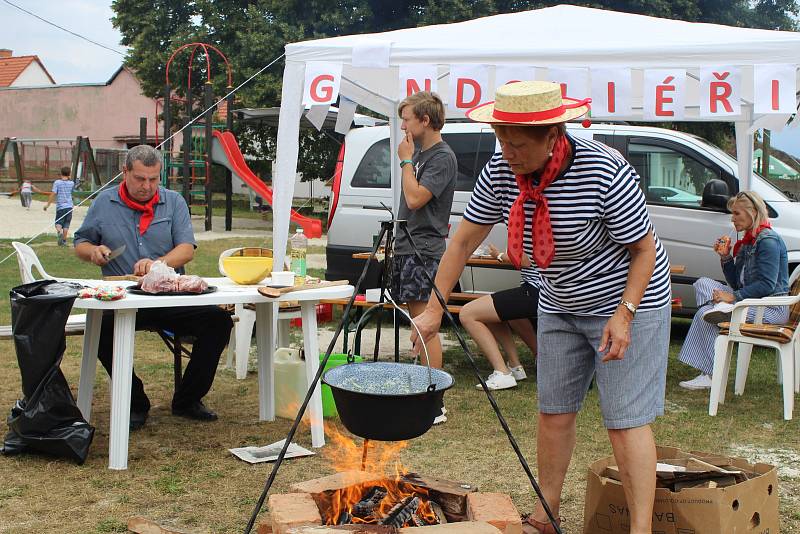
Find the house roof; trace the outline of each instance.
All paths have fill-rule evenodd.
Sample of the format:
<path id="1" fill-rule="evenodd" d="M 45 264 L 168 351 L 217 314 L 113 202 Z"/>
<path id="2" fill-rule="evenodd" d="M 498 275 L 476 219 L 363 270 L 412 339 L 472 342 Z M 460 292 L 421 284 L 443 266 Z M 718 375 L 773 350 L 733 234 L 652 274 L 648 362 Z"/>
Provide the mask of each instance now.
<path id="1" fill-rule="evenodd" d="M 54 85 L 55 82 L 38 57 L 34 55 L 28 56 L 18 56 L 6 58 L 0 58 L 0 87 L 9 87 L 22 73 L 31 63 L 36 62 Z"/>

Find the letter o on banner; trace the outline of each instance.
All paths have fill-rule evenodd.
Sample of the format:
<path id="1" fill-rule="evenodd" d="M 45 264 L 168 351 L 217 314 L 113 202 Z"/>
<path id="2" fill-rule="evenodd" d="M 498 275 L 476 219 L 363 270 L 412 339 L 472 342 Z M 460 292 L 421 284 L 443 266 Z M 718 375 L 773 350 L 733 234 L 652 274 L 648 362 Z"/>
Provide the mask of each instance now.
<path id="1" fill-rule="evenodd" d="M 306 106 L 314 106 L 334 103 L 338 98 L 341 80 L 342 67 L 342 63 L 318 62 L 306 62 L 304 90 L 303 95 L 303 104 Z"/>

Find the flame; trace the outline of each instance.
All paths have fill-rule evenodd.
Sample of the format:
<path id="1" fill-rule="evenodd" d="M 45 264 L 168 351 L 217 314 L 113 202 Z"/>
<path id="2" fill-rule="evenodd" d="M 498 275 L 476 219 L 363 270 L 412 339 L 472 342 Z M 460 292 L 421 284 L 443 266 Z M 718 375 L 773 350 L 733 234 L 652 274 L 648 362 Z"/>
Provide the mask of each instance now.
<path id="1" fill-rule="evenodd" d="M 352 524 L 364 523 L 375 524 L 389 513 L 392 507 L 410 496 L 419 496 L 421 502 L 415 514 L 426 524 L 435 524 L 439 522 L 437 516 L 429 502 L 427 489 L 418 487 L 404 480 L 403 476 L 409 472 L 399 460 L 399 453 L 408 446 L 408 441 L 394 442 L 365 442 L 367 450 L 339 431 L 332 425 L 325 424 L 325 431 L 331 442 L 321 453 L 328 460 L 337 472 L 358 471 L 386 475 L 382 480 L 354 484 L 332 493 L 329 497 L 329 512 L 326 519 L 326 524 L 335 525 L 344 513 L 350 514 Z M 387 494 L 372 513 L 365 517 L 357 517 L 353 509 L 376 485 L 386 489 Z"/>

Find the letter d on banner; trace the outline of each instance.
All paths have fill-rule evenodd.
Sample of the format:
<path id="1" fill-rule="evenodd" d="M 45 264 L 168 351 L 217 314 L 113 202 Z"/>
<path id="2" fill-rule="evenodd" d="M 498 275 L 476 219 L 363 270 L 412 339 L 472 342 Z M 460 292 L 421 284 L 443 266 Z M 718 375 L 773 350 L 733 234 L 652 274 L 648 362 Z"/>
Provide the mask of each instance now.
<path id="1" fill-rule="evenodd" d="M 315 62 L 311 61 L 306 63 L 304 91 L 303 94 L 303 104 L 306 106 L 313 106 L 334 103 L 338 97 L 341 79 L 342 67 L 342 63 L 320 62 Z"/>

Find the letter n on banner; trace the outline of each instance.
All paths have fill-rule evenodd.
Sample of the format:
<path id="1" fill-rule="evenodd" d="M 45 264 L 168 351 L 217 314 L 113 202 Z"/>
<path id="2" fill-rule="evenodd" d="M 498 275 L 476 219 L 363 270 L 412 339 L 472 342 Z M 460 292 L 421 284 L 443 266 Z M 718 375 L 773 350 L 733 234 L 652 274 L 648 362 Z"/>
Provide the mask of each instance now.
<path id="1" fill-rule="evenodd" d="M 399 99 L 401 100 L 419 91 L 429 91 L 438 92 L 437 65 L 423 65 L 409 64 L 399 66 Z"/>
<path id="2" fill-rule="evenodd" d="M 776 113 L 787 114 L 796 113 L 796 66 L 788 64 L 754 65 L 754 112 L 758 114 L 769 114 Z"/>
<path id="3" fill-rule="evenodd" d="M 685 113 L 685 85 L 686 73 L 685 69 L 652 69 L 644 71 L 643 98 L 643 115 L 646 120 L 662 121 L 683 120 Z"/>
<path id="4" fill-rule="evenodd" d="M 608 68 L 591 69 L 592 106 L 591 111 L 593 117 L 625 117 L 631 115 L 631 98 L 632 86 L 630 69 Z"/>
<path id="5" fill-rule="evenodd" d="M 741 114 L 741 72 L 739 68 L 731 66 L 701 68 L 700 73 L 700 117 L 722 117 L 737 116 Z"/>
<path id="6" fill-rule="evenodd" d="M 451 65 L 449 77 L 449 92 L 448 107 L 459 116 L 471 109 L 491 99 L 493 95 L 489 91 L 489 70 L 487 66 L 481 65 Z"/>
<path id="7" fill-rule="evenodd" d="M 310 61 L 306 63 L 305 78 L 303 97 L 303 104 L 306 106 L 314 106 L 334 103 L 338 97 L 341 79 L 342 67 L 342 63 L 320 62 Z"/>

